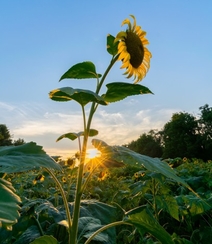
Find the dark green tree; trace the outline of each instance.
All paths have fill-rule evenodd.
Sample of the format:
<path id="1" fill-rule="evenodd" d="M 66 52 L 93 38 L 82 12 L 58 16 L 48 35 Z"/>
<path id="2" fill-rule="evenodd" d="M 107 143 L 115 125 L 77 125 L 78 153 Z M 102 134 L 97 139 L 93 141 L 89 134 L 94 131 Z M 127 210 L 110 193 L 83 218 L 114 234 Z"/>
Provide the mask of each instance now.
<path id="1" fill-rule="evenodd" d="M 154 157 L 161 157 L 162 155 L 162 147 L 160 142 L 161 138 L 160 133 L 154 130 L 151 130 L 147 133 L 142 134 L 136 141 L 133 141 L 128 144 L 129 145 L 124 145 L 126 146 L 130 149 L 138 153 L 149 156 Z"/>
<path id="2" fill-rule="evenodd" d="M 11 135 L 9 130 L 8 127 L 4 124 L 0 124 L 0 146 L 8 146 L 12 145 L 16 146 L 20 145 L 25 144 L 25 143 L 24 139 L 19 138 L 19 139 L 13 141 L 12 139 L 12 135 Z"/>
<path id="3" fill-rule="evenodd" d="M 212 159 L 212 107 L 208 107 L 210 106 L 207 104 L 204 105 L 199 108 L 201 112 L 200 116 L 199 123 L 201 138 L 202 157 L 201 158 L 205 160 L 207 160 Z"/>
<path id="4" fill-rule="evenodd" d="M 200 140 L 198 123 L 197 119 L 192 115 L 188 113 L 182 112 L 178 113 L 176 113 L 172 115 L 171 121 L 167 122 L 164 126 L 163 130 L 162 131 L 162 137 L 164 148 L 163 154 L 163 158 L 188 157 L 186 158 L 199 158 L 202 153 L 202 151 L 199 142 Z"/>
<path id="5" fill-rule="evenodd" d="M 5 124 L 0 124 L 0 146 L 8 146 L 12 145 L 12 137 L 9 130 Z"/>
<path id="6" fill-rule="evenodd" d="M 26 143 L 24 140 L 25 139 L 18 138 L 18 139 L 13 141 L 13 145 L 15 146 L 22 145 Z"/>

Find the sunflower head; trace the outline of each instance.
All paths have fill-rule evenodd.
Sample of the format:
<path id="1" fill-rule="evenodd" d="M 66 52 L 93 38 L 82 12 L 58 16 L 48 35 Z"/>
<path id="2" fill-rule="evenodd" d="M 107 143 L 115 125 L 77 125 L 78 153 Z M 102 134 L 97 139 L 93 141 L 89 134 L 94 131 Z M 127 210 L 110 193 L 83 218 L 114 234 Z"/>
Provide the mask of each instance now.
<path id="1" fill-rule="evenodd" d="M 126 70 L 125 75 L 127 75 L 127 78 L 134 76 L 134 83 L 137 83 L 141 81 L 145 76 L 149 69 L 150 65 L 150 59 L 152 56 L 148 49 L 147 50 L 146 46 L 149 42 L 148 41 L 145 37 L 146 33 L 141 28 L 141 27 L 136 25 L 136 20 L 134 16 L 130 15 L 134 21 L 132 25 L 129 19 L 125 19 L 122 23 L 122 25 L 128 24 L 128 27 L 126 31 L 122 31 L 118 33 L 115 39 L 115 42 L 119 41 L 118 48 L 118 56 L 119 54 L 118 60 L 121 60 L 123 64 L 122 64 L 121 68 L 125 68 Z"/>

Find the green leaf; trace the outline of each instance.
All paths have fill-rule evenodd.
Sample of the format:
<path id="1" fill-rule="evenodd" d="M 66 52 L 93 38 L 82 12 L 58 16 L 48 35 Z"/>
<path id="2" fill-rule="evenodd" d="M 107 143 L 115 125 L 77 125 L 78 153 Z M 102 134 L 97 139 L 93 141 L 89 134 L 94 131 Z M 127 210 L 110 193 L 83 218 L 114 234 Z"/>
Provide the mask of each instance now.
<path id="1" fill-rule="evenodd" d="M 179 205 L 182 205 L 182 202 L 185 207 L 187 211 L 183 213 L 187 213 L 186 212 L 192 216 L 199 215 L 197 214 L 202 214 L 212 209 L 212 206 L 206 201 L 196 196 L 192 195 L 184 195 L 180 196 L 177 196 L 176 199 L 178 201 Z M 180 203 L 181 201 L 181 204 Z"/>
<path id="2" fill-rule="evenodd" d="M 35 142 L 31 142 L 18 146 L 8 146 L 0 147 L 0 172 L 8 173 L 21 172 L 25 172 L 29 170 L 36 169 L 43 167 L 59 170 L 61 169 L 60 165 L 56 163 L 53 159 L 45 153 L 41 146 L 37 146 Z"/>
<path id="3" fill-rule="evenodd" d="M 114 82 L 106 85 L 108 89 L 106 93 L 103 96 L 106 102 L 116 102 L 121 100 L 129 96 L 135 95 L 146 94 L 153 94 L 148 88 L 139 84 L 135 84 L 120 82 Z"/>
<path id="4" fill-rule="evenodd" d="M 179 221 L 179 206 L 177 202 L 176 198 L 172 197 L 174 196 L 166 195 L 160 195 L 162 196 L 157 195 L 155 198 L 157 207 L 161 209 L 163 209 L 167 212 L 174 218 Z"/>
<path id="5" fill-rule="evenodd" d="M 115 37 L 109 34 L 108 33 L 107 40 L 107 49 L 108 53 L 112 55 L 113 56 L 115 56 L 117 54 L 118 50 L 118 43 L 120 42 L 115 42 L 114 44 Z"/>
<path id="6" fill-rule="evenodd" d="M 43 236 L 38 238 L 29 244 L 59 244 L 59 243 L 53 236 L 49 236 L 45 235 Z"/>
<path id="7" fill-rule="evenodd" d="M 142 155 L 122 146 L 110 146 L 106 144 L 106 143 L 102 141 L 97 139 L 92 139 L 92 143 L 96 149 L 97 148 L 102 153 L 102 157 L 110 159 L 111 158 L 119 162 L 123 162 L 126 165 L 139 166 L 143 166 L 150 171 L 159 173 L 169 178 L 174 180 L 179 183 L 180 183 L 185 186 L 192 191 L 193 191 L 190 187 L 184 180 L 177 176 L 174 170 L 166 163 L 157 158 L 152 158 L 148 156 Z"/>
<path id="8" fill-rule="evenodd" d="M 102 97 L 95 93 L 89 90 L 79 89 L 74 89 L 70 87 L 62 87 L 64 88 L 59 88 L 51 91 L 49 94 L 50 99 L 61 102 L 65 101 L 69 101 L 74 100 L 80 104 L 82 106 L 84 106 L 90 102 L 95 102 L 102 105 L 107 105 L 107 103 Z"/>
<path id="9" fill-rule="evenodd" d="M 96 71 L 95 65 L 91 62 L 90 61 L 86 61 L 86 62 L 79 63 L 71 67 L 68 71 L 63 74 L 59 81 L 60 81 L 67 78 L 79 79 L 94 78 L 100 78 L 101 76 L 101 74 L 97 74 Z"/>
<path id="10" fill-rule="evenodd" d="M 132 224 L 137 227 L 140 232 L 147 232 L 151 234 L 164 244 L 170 244 L 174 243 L 172 240 L 171 236 L 169 234 L 156 220 L 152 214 L 147 208 L 146 206 L 141 206 L 126 213 L 126 218 L 125 216 L 124 221 Z"/>
<path id="11" fill-rule="evenodd" d="M 83 237 L 87 239 L 94 233 L 99 229 L 102 227 L 101 222 L 100 220 L 92 217 L 82 217 L 80 218 L 79 219 L 79 232 L 80 234 L 78 238 L 78 241 L 83 240 Z M 107 232 L 103 232 L 105 233 L 100 233 L 93 238 L 94 242 L 95 241 L 106 243 L 110 243 L 108 241 L 108 236 Z"/>
<path id="12" fill-rule="evenodd" d="M 79 137 L 84 135 L 84 132 L 75 133 L 73 132 L 69 132 L 71 133 L 67 133 L 62 135 L 56 140 L 57 142 L 64 138 L 69 138 L 67 139 L 73 140 L 77 139 Z M 89 137 L 92 137 L 97 135 L 98 133 L 98 131 L 94 129 L 90 129 L 89 133 Z"/>
<path id="13" fill-rule="evenodd" d="M 15 191 L 11 183 L 1 178 L 0 179 L 0 224 L 0 228 L 3 227 L 11 231 L 12 225 L 16 223 L 18 218 L 19 218 L 19 213 L 18 211 L 20 208 L 18 204 L 21 203 L 21 199 L 14 193 Z"/>

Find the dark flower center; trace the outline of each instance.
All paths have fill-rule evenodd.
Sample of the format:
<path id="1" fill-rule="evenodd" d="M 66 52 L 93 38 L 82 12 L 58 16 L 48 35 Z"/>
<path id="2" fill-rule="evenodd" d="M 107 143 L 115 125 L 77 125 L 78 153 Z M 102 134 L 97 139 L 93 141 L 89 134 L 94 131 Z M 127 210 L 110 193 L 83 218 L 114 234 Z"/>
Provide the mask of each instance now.
<path id="1" fill-rule="evenodd" d="M 127 30 L 127 38 L 126 36 L 125 41 L 127 49 L 127 50 L 131 57 L 129 62 L 134 68 L 138 68 L 142 63 L 144 56 L 144 48 L 142 42 L 138 36 L 134 33 L 132 32 L 128 32 Z"/>

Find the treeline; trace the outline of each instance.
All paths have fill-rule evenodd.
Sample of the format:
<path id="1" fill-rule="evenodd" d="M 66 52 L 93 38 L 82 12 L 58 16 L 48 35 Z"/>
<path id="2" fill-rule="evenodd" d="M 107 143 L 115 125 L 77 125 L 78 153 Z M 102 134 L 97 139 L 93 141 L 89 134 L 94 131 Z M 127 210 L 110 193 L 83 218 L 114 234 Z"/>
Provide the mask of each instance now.
<path id="1" fill-rule="evenodd" d="M 24 144 L 25 142 L 24 140 L 20 138 L 16 140 L 14 140 L 13 141 L 12 136 L 9 130 L 5 124 L 0 124 L 0 146 L 10 146 L 12 145 L 16 146 Z"/>
<path id="2" fill-rule="evenodd" d="M 181 112 L 173 114 L 170 121 L 168 121 L 160 131 L 156 130 L 152 130 L 147 133 L 142 134 L 137 140 L 131 142 L 125 146 L 132 150 L 141 154 L 147 155 L 153 157 L 157 157 L 165 159 L 170 158 L 182 157 L 191 158 L 196 158 L 205 160 L 212 160 L 212 108 L 207 104 L 199 108 L 200 112 L 198 118 L 186 112 Z"/>

